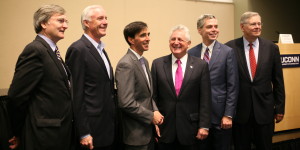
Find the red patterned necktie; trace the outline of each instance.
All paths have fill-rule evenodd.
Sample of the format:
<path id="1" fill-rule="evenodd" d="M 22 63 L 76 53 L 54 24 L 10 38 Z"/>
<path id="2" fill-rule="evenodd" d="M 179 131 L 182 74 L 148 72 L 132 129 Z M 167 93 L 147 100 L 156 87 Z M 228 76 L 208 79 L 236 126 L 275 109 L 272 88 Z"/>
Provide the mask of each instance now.
<path id="1" fill-rule="evenodd" d="M 252 45 L 254 44 L 250 43 L 249 46 L 250 46 L 249 53 L 250 68 L 251 68 L 252 79 L 254 79 L 256 72 L 256 62 L 253 46 Z"/>
<path id="2" fill-rule="evenodd" d="M 178 96 L 179 94 L 183 79 L 183 74 L 181 66 L 181 62 L 180 59 L 177 59 L 176 62 L 178 65 L 175 76 L 175 85 L 176 95 Z"/>
<path id="3" fill-rule="evenodd" d="M 210 59 L 209 54 L 209 48 L 207 47 L 204 54 L 203 58 L 208 64 Z"/>

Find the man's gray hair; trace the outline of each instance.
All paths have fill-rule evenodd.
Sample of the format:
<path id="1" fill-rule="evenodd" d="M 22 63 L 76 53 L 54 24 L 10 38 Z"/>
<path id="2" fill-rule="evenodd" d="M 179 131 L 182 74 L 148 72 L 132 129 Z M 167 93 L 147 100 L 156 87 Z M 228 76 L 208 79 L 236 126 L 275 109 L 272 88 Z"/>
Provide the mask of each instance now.
<path id="1" fill-rule="evenodd" d="M 185 39 L 186 37 L 187 41 L 191 41 L 190 32 L 189 34 L 189 30 L 186 26 L 179 24 L 181 25 L 177 25 L 171 29 L 170 35 L 170 39 L 172 35 L 175 31 L 184 31 L 185 33 Z"/>
<path id="2" fill-rule="evenodd" d="M 44 5 L 39 8 L 34 14 L 33 21 L 35 31 L 37 34 L 41 32 L 43 28 L 42 28 L 41 24 L 48 22 L 48 21 L 54 14 L 58 14 L 62 15 L 65 14 L 66 11 L 62 7 L 58 5 L 51 4 L 49 5 Z"/>
<path id="3" fill-rule="evenodd" d="M 91 6 L 87 6 L 83 11 L 81 15 L 81 23 L 83 30 L 86 30 L 87 27 L 84 25 L 84 21 L 87 20 L 87 21 L 91 21 L 91 16 L 93 15 L 92 11 L 95 9 L 103 9 L 103 7 L 99 5 L 89 5 Z"/>
<path id="4" fill-rule="evenodd" d="M 197 29 L 202 28 L 204 26 L 206 18 L 207 19 L 216 19 L 216 17 L 214 15 L 210 14 L 204 14 L 200 16 L 197 21 Z"/>

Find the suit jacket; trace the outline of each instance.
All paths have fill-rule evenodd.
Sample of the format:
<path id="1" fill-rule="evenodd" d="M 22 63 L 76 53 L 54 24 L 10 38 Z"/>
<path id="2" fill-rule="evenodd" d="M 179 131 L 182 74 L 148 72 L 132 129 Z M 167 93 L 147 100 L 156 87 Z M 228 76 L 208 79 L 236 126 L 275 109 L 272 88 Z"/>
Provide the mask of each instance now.
<path id="1" fill-rule="evenodd" d="M 206 62 L 200 59 L 193 56 L 188 55 L 185 73 L 179 95 L 177 97 L 176 94 L 172 74 L 172 60 L 171 55 L 168 55 L 154 60 L 152 64 L 152 69 L 151 69 L 153 81 L 154 98 L 160 111 L 165 118 L 163 124 L 159 126 L 161 135 L 160 142 L 169 143 L 174 142 L 176 137 L 182 145 L 192 145 L 197 141 L 196 136 L 199 128 L 209 128 L 211 120 L 211 91 L 209 73 L 208 66 Z"/>
<path id="2" fill-rule="evenodd" d="M 20 55 L 17 62 L 15 72 L 12 83 L 8 92 L 10 100 L 9 104 L 11 116 L 14 135 L 21 137 L 21 149 L 26 149 L 30 150 L 37 149 L 49 150 L 56 149 L 67 150 L 71 149 L 72 129 L 72 121 L 73 117 L 72 108 L 72 100 L 71 85 L 68 84 L 71 78 L 66 75 L 66 70 L 69 76 L 70 74 L 66 65 L 63 69 L 62 63 L 57 57 L 46 41 L 37 35 L 35 40 L 26 46 L 22 53 Z"/>
<path id="3" fill-rule="evenodd" d="M 233 49 L 227 46 L 216 41 L 215 43 L 209 63 L 210 78 L 211 82 L 212 102 L 212 124 L 216 125 L 220 125 L 223 116 L 229 116 L 234 117 L 236 105 L 238 94 L 238 72 L 236 60 Z M 192 55 L 201 58 L 202 44 L 200 43 L 187 52 Z"/>
<path id="4" fill-rule="evenodd" d="M 116 72 L 116 81 L 118 93 L 118 98 L 119 106 L 122 111 L 122 116 L 123 138 L 123 142 L 128 145 L 134 145 L 136 146 L 149 144 L 152 137 L 153 126 L 151 123 L 153 119 L 153 112 L 158 110 L 156 104 L 152 98 L 153 92 L 152 84 L 152 80 L 148 65 L 148 62 L 145 58 L 145 64 L 149 79 L 150 85 L 148 84 L 147 79 L 141 64 L 138 59 L 132 51 L 128 50 L 127 54 L 121 58 L 117 65 Z"/>
<path id="5" fill-rule="evenodd" d="M 101 57 L 97 50 L 91 42 L 83 35 L 80 39 L 72 44 L 68 49 L 66 55 L 66 62 L 70 69 L 72 73 L 74 81 L 73 80 L 74 88 L 74 95 L 75 117 L 76 127 L 79 138 L 90 133 L 93 138 L 93 143 L 95 147 L 99 147 L 111 145 L 114 140 L 115 131 L 116 109 L 114 95 L 114 81 L 112 68 L 110 62 L 109 62 L 111 78 L 109 78 L 104 62 Z M 103 51 L 107 58 L 109 60 L 107 54 Z"/>
<path id="6" fill-rule="evenodd" d="M 240 38 L 227 42 L 226 44 L 234 49 L 236 56 L 238 64 L 239 76 L 239 93 L 236 111 L 236 116 L 235 121 L 238 123 L 246 123 L 249 119 L 250 114 L 253 114 L 258 124 L 266 124 L 274 122 L 274 114 L 284 114 L 285 100 L 285 96 L 283 76 L 279 50 L 278 46 L 272 42 L 258 37 L 259 43 L 259 52 L 258 56 L 256 74 L 252 83 L 249 73 L 246 60 L 244 47 L 243 38 Z"/>

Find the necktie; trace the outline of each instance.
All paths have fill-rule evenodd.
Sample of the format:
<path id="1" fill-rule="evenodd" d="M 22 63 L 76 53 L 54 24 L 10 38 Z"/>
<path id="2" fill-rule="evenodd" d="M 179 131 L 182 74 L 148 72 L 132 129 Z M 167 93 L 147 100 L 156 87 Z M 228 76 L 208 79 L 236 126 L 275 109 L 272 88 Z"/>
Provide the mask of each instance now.
<path id="1" fill-rule="evenodd" d="M 58 49 L 58 47 L 56 47 L 55 53 L 57 57 L 60 61 L 65 72 L 68 78 L 68 84 L 70 88 L 71 86 L 71 84 L 69 80 L 69 76 L 64 65 L 63 61 L 61 57 L 60 52 Z"/>
<path id="2" fill-rule="evenodd" d="M 99 44 L 97 48 L 100 50 L 100 55 L 101 57 L 104 62 L 106 69 L 109 77 L 110 79 L 110 68 L 108 60 L 105 55 L 104 53 L 105 53 L 104 49 L 101 50 L 101 45 Z"/>
<path id="3" fill-rule="evenodd" d="M 150 84 L 148 74 L 146 69 L 145 62 L 144 58 L 143 57 L 139 59 L 139 60 L 141 64 L 143 69 L 146 76 L 148 85 L 150 86 Z"/>
<path id="4" fill-rule="evenodd" d="M 183 79 L 183 74 L 181 66 L 181 62 L 180 59 L 177 59 L 176 62 L 178 65 L 175 76 L 175 87 L 176 95 L 178 96 L 179 94 Z"/>
<path id="5" fill-rule="evenodd" d="M 204 54 L 203 58 L 208 64 L 210 59 L 209 54 L 209 48 L 207 47 Z"/>
<path id="6" fill-rule="evenodd" d="M 56 47 L 55 54 L 56 54 L 58 59 L 61 60 L 63 59 L 61 59 L 60 50 L 59 52 L 58 47 Z"/>
<path id="7" fill-rule="evenodd" d="M 254 79 L 256 72 L 256 61 L 253 47 L 251 46 L 254 44 L 250 43 L 249 46 L 250 46 L 249 53 L 249 58 L 251 71 L 252 79 Z"/>

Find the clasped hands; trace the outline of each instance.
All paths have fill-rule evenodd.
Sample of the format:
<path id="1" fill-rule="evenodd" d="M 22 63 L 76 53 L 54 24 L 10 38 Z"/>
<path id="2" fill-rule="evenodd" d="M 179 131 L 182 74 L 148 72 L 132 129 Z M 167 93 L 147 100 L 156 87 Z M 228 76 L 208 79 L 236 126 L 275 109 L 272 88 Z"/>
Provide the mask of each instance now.
<path id="1" fill-rule="evenodd" d="M 164 117 L 165 116 L 161 115 L 162 114 L 158 111 L 154 111 L 153 120 L 152 119 L 152 124 L 157 125 L 161 125 L 163 123 Z"/>

